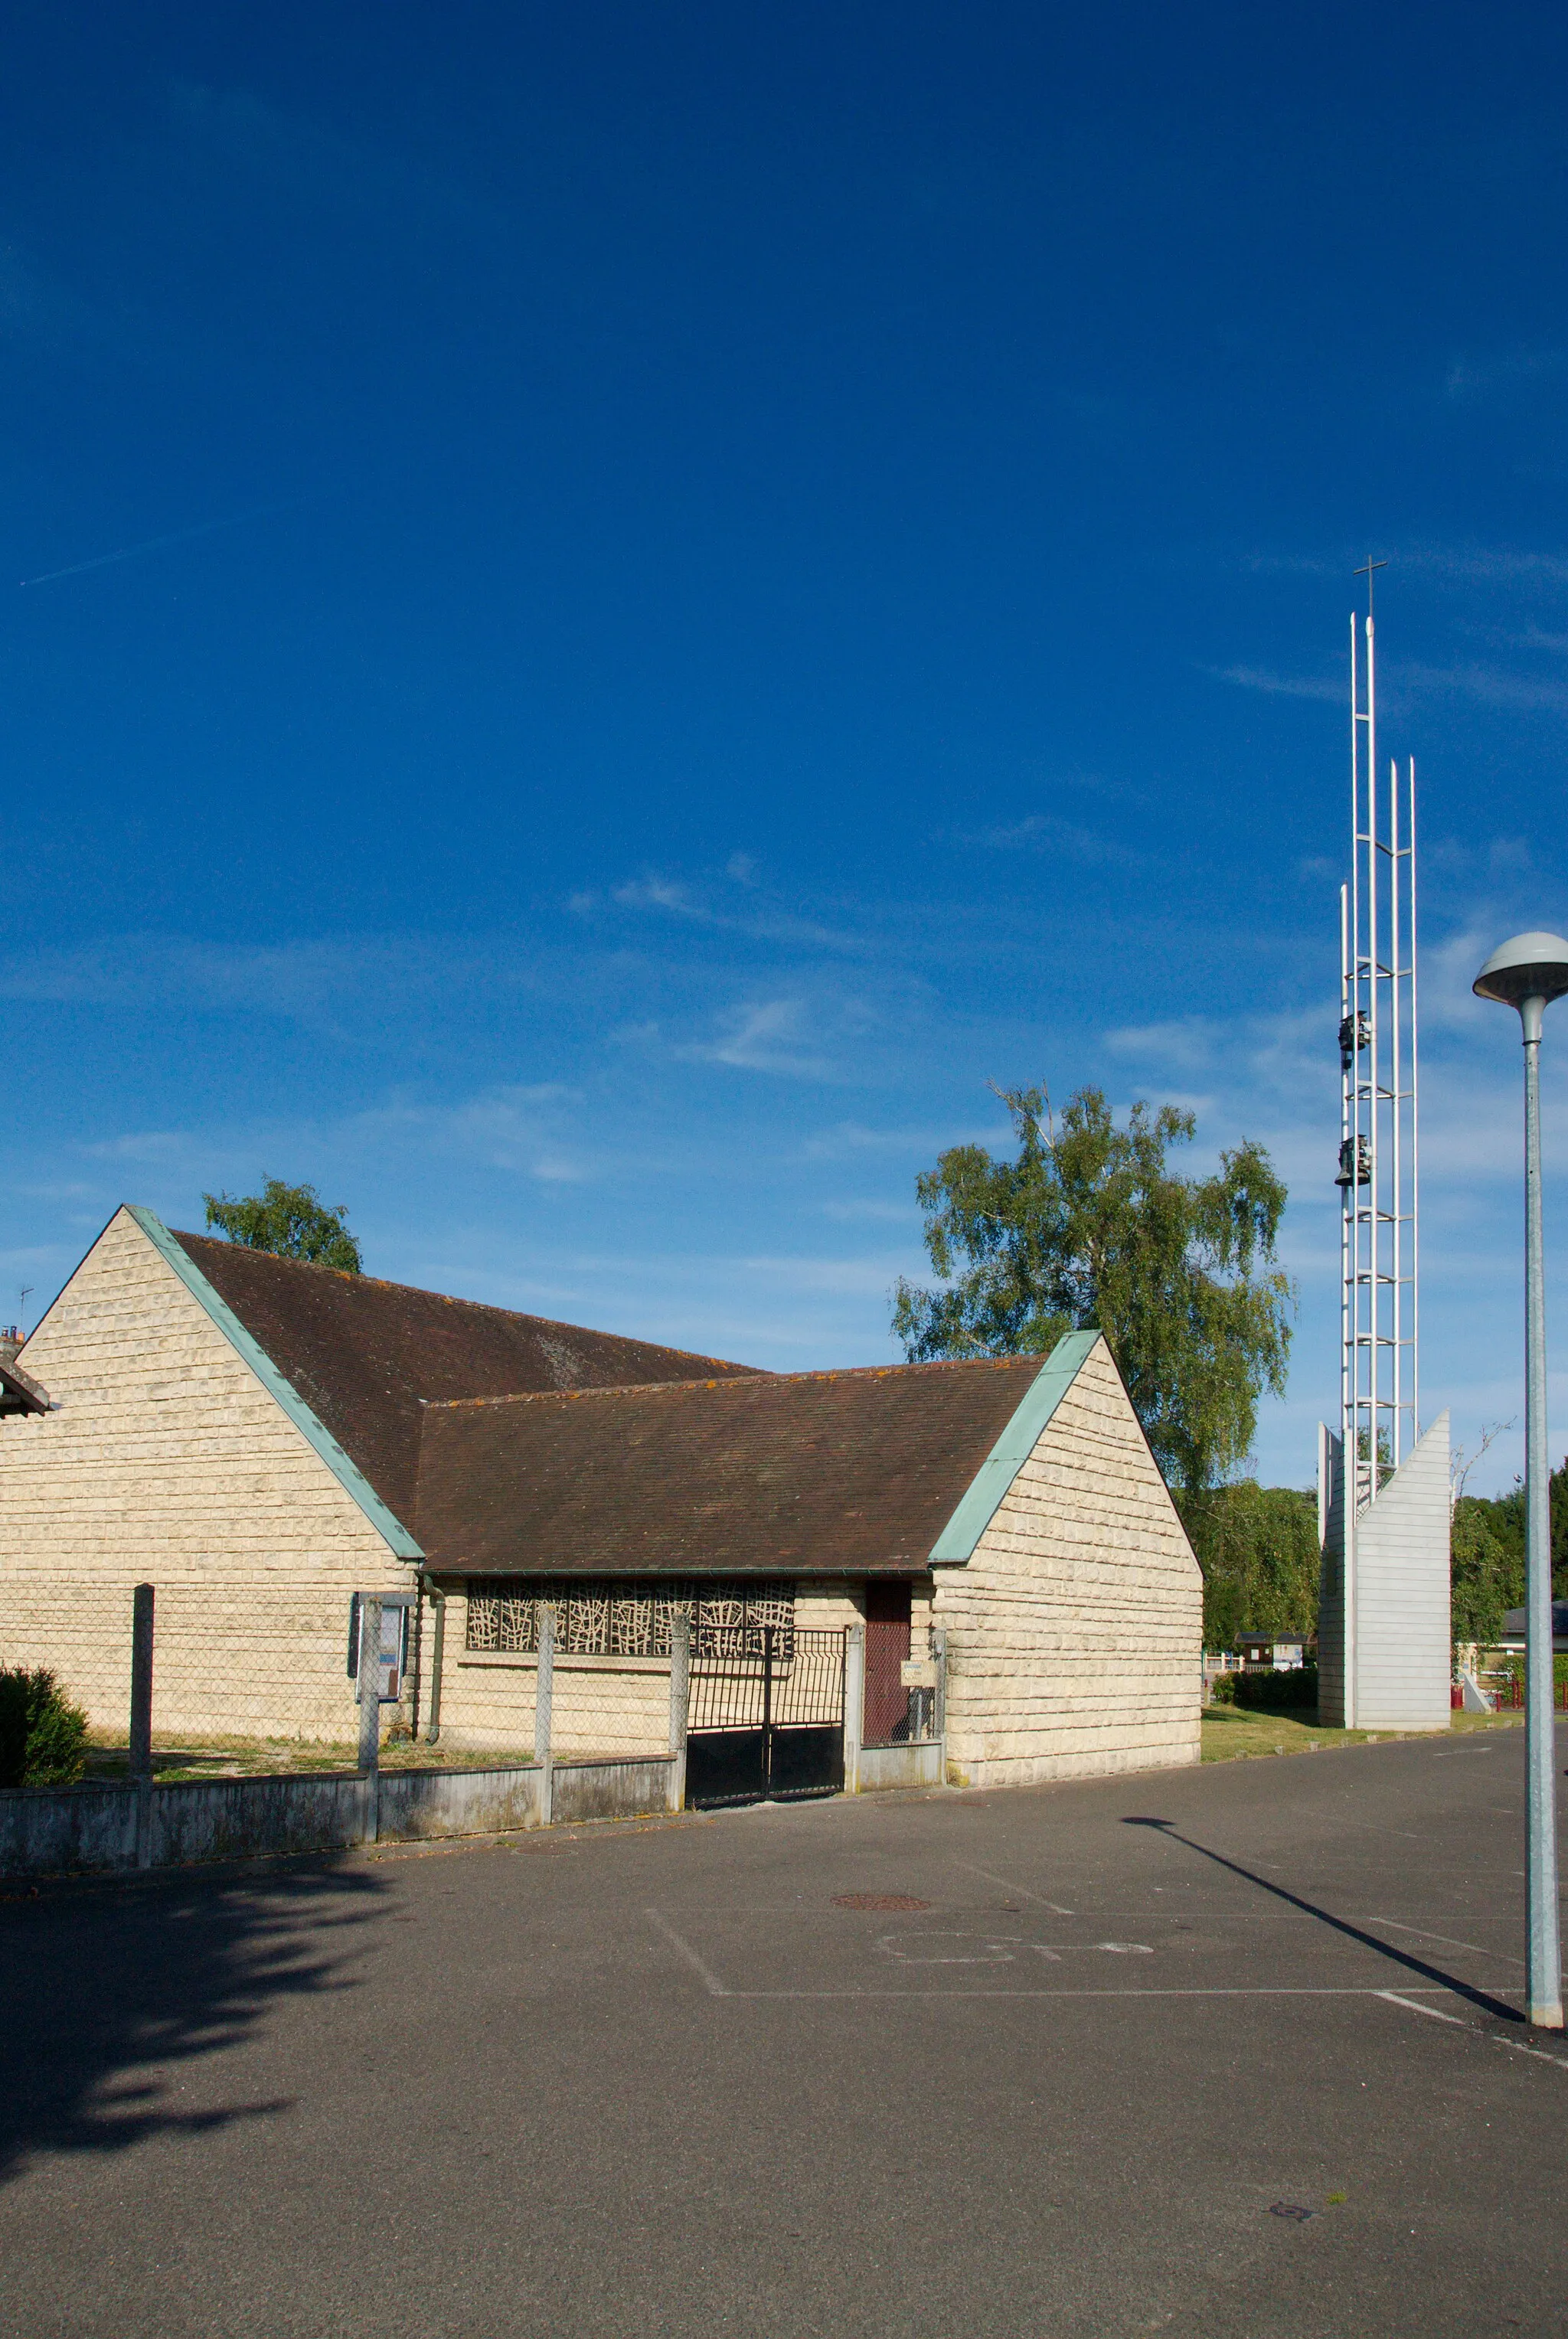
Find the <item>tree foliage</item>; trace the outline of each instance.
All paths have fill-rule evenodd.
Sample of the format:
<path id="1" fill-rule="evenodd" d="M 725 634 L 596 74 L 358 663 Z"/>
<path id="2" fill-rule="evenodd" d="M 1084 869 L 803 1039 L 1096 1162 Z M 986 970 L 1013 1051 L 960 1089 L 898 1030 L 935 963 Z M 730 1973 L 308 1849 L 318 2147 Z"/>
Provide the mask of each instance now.
<path id="1" fill-rule="evenodd" d="M 1504 1611 L 1523 1604 L 1525 1595 L 1526 1563 L 1525 1489 L 1520 1482 L 1508 1494 L 1493 1499 L 1461 1494 L 1455 1505 L 1452 1533 L 1452 1631 L 1455 1643 L 1474 1642 L 1484 1646 L 1500 1636 Z M 1550 1476 L 1550 1523 L 1553 1589 L 1555 1599 L 1568 1598 L 1568 1462 L 1567 1458 Z"/>
<path id="2" fill-rule="evenodd" d="M 1288 1488 L 1262 1486 L 1254 1479 L 1247 1479 L 1226 1485 L 1196 1490 L 1177 1489 L 1174 1497 L 1204 1574 L 1204 1646 L 1215 1650 L 1234 1650 L 1242 1633 L 1316 1634 L 1318 1615 L 1320 1564 L 1316 1495 Z"/>
<path id="3" fill-rule="evenodd" d="M 1244 1140 L 1209 1177 L 1185 1179 L 1167 1166 L 1168 1151 L 1195 1135 L 1191 1113 L 1138 1103 L 1119 1129 L 1103 1092 L 1090 1087 L 1073 1096 L 1055 1126 L 1042 1089 L 1001 1091 L 1020 1140 L 1018 1158 L 997 1160 L 977 1144 L 952 1148 L 916 1180 L 927 1250 L 942 1288 L 926 1290 L 901 1279 L 894 1297 L 893 1327 L 910 1359 L 1048 1352 L 1068 1330 L 1098 1327 L 1106 1335 L 1151 1446 L 1169 1479 L 1188 1489 L 1205 1489 L 1240 1465 L 1251 1446 L 1260 1393 L 1284 1391 L 1295 1288 L 1274 1261 L 1287 1194 L 1264 1147 Z"/>
<path id="4" fill-rule="evenodd" d="M 1518 1588 L 1508 1604 L 1518 1605 L 1524 1599 L 1526 1535 L 1526 1493 L 1523 1481 L 1517 1481 L 1507 1495 L 1484 1503 L 1487 1526 L 1516 1564 Z M 1553 1596 L 1568 1598 L 1568 1457 L 1551 1474 L 1549 1483 L 1549 1529 Z"/>
<path id="5" fill-rule="evenodd" d="M 1501 1635 L 1504 1611 L 1524 1601 L 1524 1545 L 1515 1554 L 1496 1531 L 1492 1517 L 1498 1505 L 1481 1498 L 1461 1495 L 1455 1505 L 1451 1529 L 1451 1633 L 1454 1643 L 1492 1645 Z"/>
<path id="6" fill-rule="evenodd" d="M 350 1274 L 362 1271 L 359 1244 L 346 1225 L 346 1206 L 328 1207 L 321 1203 L 315 1187 L 306 1184 L 292 1186 L 268 1177 L 260 1196 L 242 1198 L 204 1194 L 207 1227 L 219 1229 L 232 1242 L 284 1257 L 318 1263 Z"/>

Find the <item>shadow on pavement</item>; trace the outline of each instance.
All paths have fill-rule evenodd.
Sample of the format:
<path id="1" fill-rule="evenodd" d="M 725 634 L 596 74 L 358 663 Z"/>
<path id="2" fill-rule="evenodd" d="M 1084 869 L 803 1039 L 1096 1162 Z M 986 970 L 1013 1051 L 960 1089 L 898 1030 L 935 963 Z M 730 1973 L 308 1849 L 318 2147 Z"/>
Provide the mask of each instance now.
<path id="1" fill-rule="evenodd" d="M 1174 1821 L 1149 1817 L 1126 1817 L 1121 1823 L 1154 1830 L 1337 1932 L 1375 1951 L 1407 1973 L 1416 1975 L 1455 1994 L 1498 2019 L 1520 2026 L 1524 2019 L 1519 2010 L 1440 1968 L 1386 1941 L 1206 1846 L 1180 1833 Z"/>
<path id="2" fill-rule="evenodd" d="M 5 1976 L 0 2037 L 0 2182 L 17 2176 L 30 2155 L 41 2152 L 116 2152 L 161 2132 L 201 2133 L 286 2109 L 291 2097 L 241 2103 L 197 2111 L 174 2109 L 168 2066 L 215 2054 L 246 2039 L 280 1999 L 349 1987 L 340 1969 L 387 1886 L 361 1870 L 316 1867 L 308 1871 L 242 1878 L 203 1878 L 128 1890 L 112 1886 L 58 1893 L 21 1887 L 0 1891 L 0 1969 Z"/>

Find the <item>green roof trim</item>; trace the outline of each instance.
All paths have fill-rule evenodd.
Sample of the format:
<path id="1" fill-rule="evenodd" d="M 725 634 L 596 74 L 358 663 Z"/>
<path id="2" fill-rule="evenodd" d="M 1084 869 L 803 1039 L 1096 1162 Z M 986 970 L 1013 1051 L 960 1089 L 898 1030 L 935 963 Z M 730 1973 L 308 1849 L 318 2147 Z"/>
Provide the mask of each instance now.
<path id="1" fill-rule="evenodd" d="M 267 1390 L 311 1445 L 390 1548 L 394 1557 L 421 1563 L 425 1555 L 419 1543 L 380 1497 L 374 1488 L 156 1215 L 145 1207 L 126 1204 L 126 1210 Z"/>
<path id="2" fill-rule="evenodd" d="M 929 1555 L 932 1564 L 966 1563 L 1070 1387 L 1101 1336 L 1097 1329 L 1065 1335 L 1050 1353 L 949 1520 Z"/>

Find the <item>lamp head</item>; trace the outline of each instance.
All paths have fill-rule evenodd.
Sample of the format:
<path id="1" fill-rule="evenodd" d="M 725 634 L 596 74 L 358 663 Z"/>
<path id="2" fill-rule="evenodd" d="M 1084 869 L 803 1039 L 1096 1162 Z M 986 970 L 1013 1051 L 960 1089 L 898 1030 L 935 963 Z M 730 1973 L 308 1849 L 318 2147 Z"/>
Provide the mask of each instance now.
<path id="1" fill-rule="evenodd" d="M 1541 1012 L 1544 1006 L 1568 992 L 1568 941 L 1550 933 L 1533 932 L 1514 936 L 1493 952 L 1472 986 L 1476 995 L 1517 1008 L 1526 1021 L 1526 1038 L 1539 1037 Z"/>

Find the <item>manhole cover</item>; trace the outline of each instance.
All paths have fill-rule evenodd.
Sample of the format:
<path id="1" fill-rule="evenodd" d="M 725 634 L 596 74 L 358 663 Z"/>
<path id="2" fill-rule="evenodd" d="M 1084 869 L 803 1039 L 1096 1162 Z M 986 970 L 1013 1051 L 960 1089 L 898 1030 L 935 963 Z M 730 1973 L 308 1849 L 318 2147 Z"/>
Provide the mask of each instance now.
<path id="1" fill-rule="evenodd" d="M 861 1892 L 834 1896 L 832 1905 L 843 1909 L 875 1911 L 922 1911 L 930 1909 L 932 1905 L 920 1899 L 905 1894 L 874 1893 Z"/>

